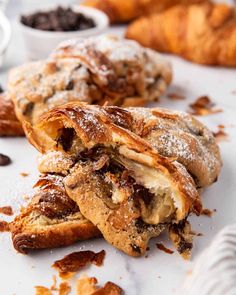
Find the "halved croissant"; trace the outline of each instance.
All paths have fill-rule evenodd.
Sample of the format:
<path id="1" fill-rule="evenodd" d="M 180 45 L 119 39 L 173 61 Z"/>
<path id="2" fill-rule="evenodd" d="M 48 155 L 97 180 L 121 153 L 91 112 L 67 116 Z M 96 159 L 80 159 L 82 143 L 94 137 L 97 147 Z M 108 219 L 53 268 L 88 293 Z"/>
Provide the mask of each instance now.
<path id="1" fill-rule="evenodd" d="M 152 48 L 161 52 L 173 53 L 181 56 L 188 60 L 201 64 L 210 65 L 216 65 L 236 67 L 236 18 L 234 12 L 234 8 L 224 4 L 220 4 L 204 3 L 206 4 L 192 5 L 187 7 L 182 5 L 178 5 L 164 12 L 146 17 L 140 18 L 129 26 L 126 33 L 126 38 L 135 40 L 144 46 Z"/>
<path id="2" fill-rule="evenodd" d="M 147 15 L 163 11 L 174 5 L 179 4 L 187 5 L 195 3 L 207 2 L 207 0 L 127 0 L 85 0 L 80 4 L 87 6 L 93 7 L 101 10 L 107 14 L 109 18 L 111 23 L 127 22 L 144 15 Z"/>
<path id="3" fill-rule="evenodd" d="M 178 154 L 173 152 L 174 158 L 165 158 L 158 153 L 154 143 L 158 135 L 158 127 L 163 128 L 158 119 L 165 118 L 166 121 L 179 120 L 176 126 L 182 134 L 195 134 L 197 142 L 197 130 L 201 128 L 202 136 L 212 144 L 201 143 L 207 151 L 211 145 L 212 155 L 215 159 L 212 167 L 217 175 L 221 165 L 219 151 L 211 134 L 207 132 L 201 124 L 196 127 L 189 117 L 185 120 L 184 115 L 173 113 L 158 109 L 151 110 L 139 109 L 122 109 L 115 107 L 107 107 L 91 106 L 81 103 L 70 103 L 50 111 L 41 118 L 41 122 L 33 127 L 27 121 L 24 126 L 29 139 L 43 155 L 39 166 L 40 171 L 55 173 L 65 174 L 64 184 L 68 195 L 78 204 L 83 215 L 99 228 L 106 240 L 129 255 L 138 256 L 144 253 L 149 239 L 157 235 L 166 228 L 181 224 L 180 228 L 186 228 L 184 224 L 188 215 L 192 212 L 199 214 L 201 210 L 201 202 L 193 180 L 183 165 L 177 162 L 178 158 L 183 162 Z M 213 179 L 209 178 L 207 182 L 202 181 L 202 186 L 212 183 Z M 153 140 L 147 137 L 153 133 Z M 174 144 L 170 140 L 170 145 Z"/>

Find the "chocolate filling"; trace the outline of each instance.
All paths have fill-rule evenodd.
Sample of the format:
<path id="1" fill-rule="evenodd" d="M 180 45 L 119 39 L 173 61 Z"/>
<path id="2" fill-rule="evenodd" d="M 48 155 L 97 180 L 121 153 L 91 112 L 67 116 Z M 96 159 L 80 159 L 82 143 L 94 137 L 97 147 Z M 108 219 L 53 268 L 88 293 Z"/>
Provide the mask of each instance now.
<path id="1" fill-rule="evenodd" d="M 55 190 L 53 190 L 47 191 L 43 191 L 39 192 L 39 202 L 35 205 L 38 211 L 43 215 L 49 218 L 62 218 L 68 215 L 73 214 L 79 211 L 79 208 L 75 202 L 67 196 L 67 194 L 61 191 Z"/>
<path id="2" fill-rule="evenodd" d="M 75 132 L 73 128 L 65 128 L 65 127 L 59 130 L 59 134 L 60 134 L 56 140 L 57 141 L 57 145 L 61 145 L 66 152 L 69 151 L 72 145 L 73 140 L 75 135 Z"/>

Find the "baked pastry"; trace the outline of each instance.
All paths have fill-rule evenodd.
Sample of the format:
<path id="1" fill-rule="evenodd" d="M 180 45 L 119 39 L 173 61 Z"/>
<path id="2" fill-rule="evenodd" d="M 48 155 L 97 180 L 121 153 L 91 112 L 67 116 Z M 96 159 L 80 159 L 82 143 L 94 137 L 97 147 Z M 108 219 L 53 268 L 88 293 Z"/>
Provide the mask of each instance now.
<path id="1" fill-rule="evenodd" d="M 152 48 L 159 51 L 176 54 L 196 63 L 208 65 L 216 65 L 236 67 L 236 18 L 234 12 L 234 8 L 225 4 L 220 4 L 204 3 L 206 4 L 192 5 L 187 7 L 182 5 L 175 6 L 164 12 L 147 17 L 140 18 L 129 26 L 126 33 L 126 38 L 135 40 L 144 46 Z"/>
<path id="2" fill-rule="evenodd" d="M 87 6 L 93 7 L 101 10 L 107 14 L 109 18 L 111 23 L 127 22 L 144 15 L 148 15 L 160 12 L 165 10 L 174 5 L 179 4 L 187 5 L 195 3 L 208 2 L 205 0 L 128 0 L 130 1 L 122 0 L 85 0 L 80 4 Z"/>
<path id="3" fill-rule="evenodd" d="M 73 200 L 69 198 L 65 191 L 63 183 L 62 184 L 63 177 L 58 175 L 42 175 L 36 185 L 37 191 L 27 207 L 23 208 L 21 212 L 10 225 L 10 229 L 12 236 L 13 245 L 18 252 L 25 253 L 32 249 L 38 249 L 58 247 L 63 246 L 67 246 L 77 241 L 97 237 L 101 235 L 98 229 L 90 222 L 84 218 L 80 212 L 79 208 Z"/>
<path id="4" fill-rule="evenodd" d="M 149 101 L 157 100 L 159 96 L 163 93 L 171 81 L 172 74 L 170 64 L 156 52 L 142 47 L 135 42 L 126 40 L 119 39 L 111 36 L 101 36 L 79 41 L 70 41 L 62 44 L 55 51 L 47 61 L 39 61 L 21 66 L 11 71 L 8 86 L 8 92 L 15 105 L 16 114 L 20 121 L 25 120 L 30 121 L 33 125 L 41 114 L 54 107 L 67 102 L 74 101 L 83 101 L 93 104 L 102 104 L 106 103 L 114 105 L 135 106 L 143 105 Z"/>
<path id="5" fill-rule="evenodd" d="M 158 128 L 163 128 L 158 120 L 163 117 L 167 121 L 183 118 L 183 124 L 176 124 L 176 137 L 184 134 L 195 139 L 187 143 L 191 146 L 196 140 L 206 151 L 211 145 L 212 157 L 215 157 L 215 172 L 219 173 L 221 163 L 218 149 L 212 135 L 202 124 L 196 122 L 190 116 L 159 109 L 123 109 L 116 107 L 108 107 L 91 106 L 78 102 L 64 105 L 50 111 L 41 117 L 41 122 L 32 127 L 29 123 L 25 122 L 24 126 L 28 137 L 31 142 L 43 155 L 39 165 L 40 171 L 65 174 L 64 184 L 68 195 L 78 204 L 82 214 L 99 228 L 106 240 L 129 255 L 138 256 L 144 253 L 149 239 L 157 235 L 166 228 L 171 228 L 175 224 L 175 233 L 181 234 L 181 229 L 186 229 L 185 224 L 188 215 L 192 212 L 199 214 L 201 210 L 201 201 L 192 178 L 184 166 L 179 162 L 177 153 L 168 158 L 160 155 L 152 141 L 147 137 L 153 132 L 158 139 Z M 180 241 L 183 247 L 179 247 L 178 239 L 175 239 L 178 249 L 183 253 L 190 250 L 189 238 L 184 248 L 184 238 L 188 233 L 184 232 Z M 204 180 L 196 174 L 199 186 L 209 185 L 216 176 Z M 201 136 L 205 139 L 201 143 L 197 136 Z M 194 133 L 199 129 L 202 133 Z M 169 145 L 175 144 L 170 140 Z M 182 129 L 186 128 L 185 133 Z"/>
<path id="6" fill-rule="evenodd" d="M 21 124 L 16 117 L 14 109 L 14 105 L 12 101 L 7 97 L 6 93 L 0 93 L 0 136 L 23 136 L 24 134 L 23 128 L 22 128 Z"/>

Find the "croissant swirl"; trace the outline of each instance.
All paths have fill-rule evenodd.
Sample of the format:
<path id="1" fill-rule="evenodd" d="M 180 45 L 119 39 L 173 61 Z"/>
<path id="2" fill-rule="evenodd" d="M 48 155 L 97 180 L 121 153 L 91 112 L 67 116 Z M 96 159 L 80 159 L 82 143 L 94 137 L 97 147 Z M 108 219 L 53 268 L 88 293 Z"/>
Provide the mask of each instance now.
<path id="1" fill-rule="evenodd" d="M 54 107 L 67 102 L 74 101 L 84 101 L 93 104 L 102 104 L 106 103 L 114 105 L 135 106 L 142 105 L 149 101 L 157 100 L 159 96 L 163 93 L 171 81 L 172 74 L 170 64 L 157 53 L 151 50 L 143 48 L 133 41 L 123 40 L 110 36 L 100 36 L 82 41 L 71 41 L 61 44 L 46 61 L 41 61 L 28 64 L 19 67 L 13 70 L 10 74 L 8 88 L 9 95 L 14 102 L 17 116 L 20 121 L 26 120 L 34 124 L 41 114 Z"/>
<path id="2" fill-rule="evenodd" d="M 191 4 L 196 3 L 206 2 L 206 0 L 147 0 L 118 0 L 120 1 L 114 0 L 83 0 L 82 5 L 88 6 L 99 9 L 106 13 L 109 18 L 111 23 L 117 23 L 130 21 L 141 16 L 160 12 L 165 10 L 172 6 L 179 4 L 187 5 Z"/>
<path id="3" fill-rule="evenodd" d="M 178 5 L 162 13 L 153 15 L 139 19 L 129 26 L 126 33 L 126 38 L 135 40 L 144 46 L 152 48 L 161 52 L 173 53 L 196 63 L 208 65 L 216 65 L 236 67 L 236 19 L 233 8 L 224 4 L 220 4 L 204 3 L 206 4 L 192 5 L 187 7 L 182 5 Z"/>
<path id="4" fill-rule="evenodd" d="M 166 228 L 171 228 L 180 224 L 182 228 L 186 228 L 186 217 L 192 212 L 199 214 L 201 210 L 201 202 L 193 180 L 183 164 L 187 157 L 178 155 L 171 139 L 167 144 L 173 147 L 168 152 L 169 159 L 160 155 L 154 142 L 158 140 L 159 132 L 163 127 L 158 119 L 165 120 L 171 124 L 172 119 L 178 121 L 175 130 L 170 130 L 177 137 L 182 135 L 193 139 L 193 141 L 186 141 L 189 145 L 198 142 L 191 153 L 202 148 L 210 153 L 215 160 L 211 170 L 215 175 L 205 179 L 196 174 L 195 176 L 200 186 L 209 185 L 219 173 L 221 164 L 219 152 L 213 137 L 207 129 L 189 116 L 159 109 L 123 109 L 115 107 L 108 107 L 91 106 L 81 103 L 70 103 L 50 111 L 41 118 L 41 122 L 32 127 L 28 122 L 24 124 L 27 136 L 31 142 L 43 155 L 39 164 L 40 172 L 59 173 L 65 175 L 64 183 L 67 193 L 78 205 L 83 215 L 99 228 L 106 240 L 129 255 L 138 256 L 144 253 L 149 239 L 157 235 Z M 201 130 L 204 139 L 200 141 L 197 130 Z M 187 169 L 194 172 L 190 165 L 186 164 Z M 191 249 L 182 247 L 183 252 Z"/>

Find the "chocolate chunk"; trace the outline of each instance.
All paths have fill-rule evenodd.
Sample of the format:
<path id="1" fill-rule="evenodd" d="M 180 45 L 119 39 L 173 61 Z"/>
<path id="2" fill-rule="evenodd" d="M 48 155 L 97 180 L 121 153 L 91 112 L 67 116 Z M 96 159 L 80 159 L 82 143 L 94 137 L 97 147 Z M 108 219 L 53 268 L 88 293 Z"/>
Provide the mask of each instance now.
<path id="1" fill-rule="evenodd" d="M 11 163 L 11 159 L 7 156 L 3 154 L 0 154 L 0 166 L 6 166 L 10 164 Z"/>
<path id="2" fill-rule="evenodd" d="M 134 184 L 134 191 L 133 196 L 138 199 L 139 198 L 143 200 L 146 205 L 149 205 L 154 196 L 153 194 L 149 192 L 149 190 L 141 185 L 138 184 Z"/>
<path id="3" fill-rule="evenodd" d="M 0 86 L 0 93 L 3 93 L 4 91 L 1 85 Z"/>
<path id="4" fill-rule="evenodd" d="M 86 16 L 81 13 L 77 13 L 70 8 L 57 7 L 55 10 L 51 10 L 46 12 L 41 12 L 39 11 L 33 14 L 21 16 L 21 23 L 25 25 L 39 30 L 52 31 L 75 31 L 89 29 L 95 27 L 95 23 L 93 19 Z"/>
<path id="5" fill-rule="evenodd" d="M 62 134 L 58 137 L 57 142 L 59 144 L 61 144 L 64 150 L 64 151 L 68 151 L 71 147 L 72 143 L 75 133 L 74 129 L 72 128 L 62 128 L 60 132 Z"/>
<path id="6" fill-rule="evenodd" d="M 75 202 L 71 199 L 63 192 L 53 191 L 49 191 L 51 192 L 43 191 L 39 193 L 39 199 L 40 197 L 38 204 L 35 205 L 38 211 L 40 211 L 42 215 L 43 215 L 49 218 L 62 218 L 70 214 L 71 214 L 75 213 L 79 211 L 79 209 Z"/>

